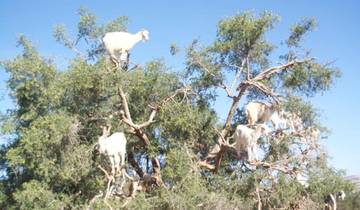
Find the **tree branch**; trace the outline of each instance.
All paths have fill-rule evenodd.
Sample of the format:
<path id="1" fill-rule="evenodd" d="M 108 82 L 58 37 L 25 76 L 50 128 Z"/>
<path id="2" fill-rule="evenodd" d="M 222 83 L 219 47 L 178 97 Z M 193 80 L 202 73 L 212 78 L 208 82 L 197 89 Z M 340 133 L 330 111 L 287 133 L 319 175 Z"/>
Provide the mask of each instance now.
<path id="1" fill-rule="evenodd" d="M 280 102 L 278 95 L 277 95 L 268 87 L 262 83 L 260 82 L 250 81 L 247 83 L 255 87 L 265 94 L 265 95 L 270 96 L 278 105 Z"/>
<path id="2" fill-rule="evenodd" d="M 249 57 L 249 53 L 246 58 L 247 68 L 247 78 L 246 76 L 247 80 L 250 80 L 250 72 Z"/>
<path id="3" fill-rule="evenodd" d="M 285 64 L 277 66 L 271 67 L 263 71 L 253 78 L 252 80 L 256 81 L 260 81 L 266 78 L 267 78 L 272 75 L 272 74 L 282 72 L 280 71 L 285 70 L 292 66 L 296 65 L 297 64 L 305 63 L 310 61 L 314 59 L 312 58 L 308 58 L 310 59 L 298 60 L 293 60 Z"/>
<path id="4" fill-rule="evenodd" d="M 149 117 L 148 121 L 141 124 L 139 126 L 140 129 L 146 127 L 155 122 L 154 119 L 154 118 L 157 113 L 157 109 L 153 109 Z"/>
<path id="5" fill-rule="evenodd" d="M 155 179 L 156 185 L 160 187 L 163 186 L 164 186 L 164 184 L 161 177 L 161 170 L 160 163 L 157 158 L 152 158 L 151 163 L 152 161 L 153 172 L 153 176 Z"/>
<path id="6" fill-rule="evenodd" d="M 118 87 L 118 95 L 121 97 L 122 101 L 123 110 L 121 111 L 120 112 L 122 120 L 124 123 L 131 127 L 131 132 L 135 134 L 137 137 L 141 139 L 146 146 L 151 144 L 149 139 L 143 130 L 141 130 L 140 126 L 134 123 L 133 123 L 129 109 L 127 100 L 125 95 L 121 87 Z"/>
<path id="7" fill-rule="evenodd" d="M 111 193 L 111 188 L 112 190 L 111 183 L 114 182 L 115 182 L 115 180 L 114 176 L 108 174 L 106 170 L 105 169 L 101 167 L 101 165 L 96 166 L 103 171 L 107 178 L 108 179 L 106 192 L 105 194 L 105 198 L 103 199 L 106 199 Z"/>
<path id="8" fill-rule="evenodd" d="M 133 124 L 131 116 L 129 109 L 128 104 L 126 97 L 126 96 L 123 91 L 122 88 L 118 87 L 118 93 L 121 98 L 123 103 L 122 103 L 125 113 L 127 120 L 128 118 L 129 123 Z"/>
<path id="9" fill-rule="evenodd" d="M 122 104 L 123 110 L 120 111 L 122 121 L 130 127 L 130 132 L 135 135 L 142 140 L 145 145 L 146 146 L 150 145 L 150 141 L 146 134 L 142 129 L 146 127 L 155 122 L 154 119 L 158 111 L 170 101 L 174 99 L 178 94 L 183 93 L 185 96 L 191 88 L 189 87 L 183 87 L 177 90 L 172 94 L 168 96 L 163 99 L 155 106 L 150 106 L 152 110 L 149 117 L 148 121 L 140 124 L 137 124 L 133 122 L 126 97 L 124 92 L 121 87 L 118 87 L 118 94 L 122 100 Z M 161 176 L 160 169 L 160 165 L 159 161 L 155 158 L 152 159 L 153 170 L 153 174 L 152 178 L 154 179 L 157 186 L 163 186 L 163 182 Z M 139 165 L 136 161 L 133 152 L 128 153 L 128 160 L 135 170 L 140 177 L 144 180 L 144 173 Z"/>
<path id="10" fill-rule="evenodd" d="M 236 66 L 234 67 L 238 68 L 238 72 L 236 74 L 231 86 L 231 90 L 233 90 L 235 85 L 236 85 L 237 81 L 240 79 L 240 75 L 243 70 L 244 67 L 246 63 L 248 64 L 247 60 L 243 59 L 241 65 L 242 66 L 230 65 L 231 66 Z M 247 70 L 249 71 L 248 67 Z"/>
<path id="11" fill-rule="evenodd" d="M 144 174 L 144 173 L 139 164 L 136 162 L 135 157 L 133 152 L 128 152 L 128 161 L 135 170 L 137 174 L 138 174 L 140 178 L 143 178 Z"/>
<path id="12" fill-rule="evenodd" d="M 260 192 L 258 184 L 257 184 L 256 188 L 256 192 L 257 200 L 258 204 L 257 209 L 260 210 L 262 209 L 262 204 L 261 199 Z"/>
<path id="13" fill-rule="evenodd" d="M 231 123 L 236 110 L 239 104 L 241 97 L 243 96 L 249 85 L 245 82 L 241 82 L 240 86 L 240 90 L 237 96 L 233 97 L 233 101 L 230 109 L 225 123 L 217 141 L 218 142 L 212 149 L 208 154 L 204 161 L 200 161 L 200 165 L 206 167 L 216 173 L 221 164 L 222 156 L 229 146 L 231 147 L 231 145 L 224 144 L 223 142 L 223 138 L 226 137 L 231 127 Z M 210 166 L 212 160 L 215 160 L 215 165 L 214 167 Z"/>
<path id="14" fill-rule="evenodd" d="M 200 64 L 201 69 L 202 69 L 208 74 L 215 78 L 218 77 L 218 76 L 213 73 L 207 68 L 205 64 L 202 64 L 204 63 L 199 60 L 201 59 L 192 58 L 195 60 L 192 62 L 196 62 L 199 66 Z M 229 98 L 233 98 L 234 97 L 230 88 L 221 81 L 220 83 L 215 86 L 222 88 L 223 89 L 224 89 L 227 94 L 227 95 Z"/>

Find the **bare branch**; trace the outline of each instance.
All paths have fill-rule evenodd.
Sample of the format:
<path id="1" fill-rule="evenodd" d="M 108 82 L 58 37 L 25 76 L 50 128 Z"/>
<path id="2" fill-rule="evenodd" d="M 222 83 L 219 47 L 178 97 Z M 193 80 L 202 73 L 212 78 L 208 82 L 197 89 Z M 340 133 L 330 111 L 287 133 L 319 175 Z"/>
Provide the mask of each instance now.
<path id="1" fill-rule="evenodd" d="M 136 125 L 125 116 L 123 112 L 119 114 L 121 114 L 122 121 L 133 129 L 132 131 L 134 131 L 136 127 L 137 128 L 139 127 Z"/>
<path id="2" fill-rule="evenodd" d="M 220 167 L 223 155 L 225 153 L 226 149 L 222 146 L 221 148 L 222 148 L 219 152 L 215 159 L 215 171 L 213 172 L 217 172 L 218 168 Z"/>
<path id="3" fill-rule="evenodd" d="M 106 199 L 111 193 L 111 188 L 112 190 L 111 183 L 114 182 L 115 182 L 115 178 L 111 175 L 109 175 L 105 169 L 100 166 L 102 165 L 98 165 L 97 167 L 102 170 L 105 174 L 107 178 L 108 181 L 107 186 L 106 192 L 105 194 L 105 198 L 103 199 Z"/>
<path id="4" fill-rule="evenodd" d="M 148 121 L 145 122 L 140 124 L 136 124 L 132 121 L 131 116 L 129 109 L 127 100 L 122 88 L 118 88 L 119 95 L 121 98 L 124 111 L 120 112 L 123 122 L 130 126 L 134 132 L 135 133 L 141 134 L 141 136 L 144 136 L 144 133 L 139 130 L 145 127 L 146 127 L 155 122 L 154 119 L 158 111 L 159 110 L 167 103 L 171 100 L 173 100 L 178 94 L 182 93 L 187 94 L 190 88 L 188 87 L 184 87 L 177 90 L 172 94 L 166 97 L 154 106 L 150 106 L 152 110 L 150 115 Z"/>
<path id="5" fill-rule="evenodd" d="M 223 139 L 228 133 L 231 127 L 231 123 L 236 110 L 239 104 L 241 97 L 243 96 L 249 85 L 246 81 L 240 82 L 238 95 L 235 97 L 233 97 L 233 101 L 231 106 L 225 123 L 218 139 L 218 144 L 216 144 L 208 154 L 204 161 L 206 161 L 205 163 L 200 161 L 200 165 L 206 167 L 211 170 L 215 173 L 218 169 L 220 166 L 222 158 L 223 153 L 224 154 L 225 150 L 228 150 L 228 148 L 233 148 L 232 145 L 225 144 L 223 143 Z M 210 167 L 212 160 L 215 160 L 215 166 Z"/>
<path id="6" fill-rule="evenodd" d="M 139 128 L 142 128 L 146 127 L 155 122 L 154 120 L 153 120 L 157 112 L 157 110 L 155 109 L 153 109 L 149 117 L 148 121 L 139 125 Z"/>
<path id="7" fill-rule="evenodd" d="M 250 80 L 250 72 L 249 57 L 249 53 L 246 58 L 247 68 L 247 78 L 246 76 L 247 80 Z"/>
<path id="8" fill-rule="evenodd" d="M 257 209 L 260 210 L 262 209 L 262 205 L 260 193 L 259 186 L 256 186 L 256 192 L 257 200 L 258 204 Z"/>
<path id="9" fill-rule="evenodd" d="M 129 122 L 133 123 L 132 120 L 130 112 L 128 107 L 128 103 L 126 97 L 126 96 L 123 91 L 122 88 L 119 87 L 118 89 L 118 93 L 121 98 L 123 103 L 122 103 L 125 113 L 126 117 L 129 121 Z"/>
<path id="10" fill-rule="evenodd" d="M 96 166 L 103 171 L 107 178 L 108 179 L 112 179 L 113 177 L 107 173 L 107 172 L 103 167 L 102 169 L 101 165 Z"/>
<path id="11" fill-rule="evenodd" d="M 215 165 L 211 164 L 206 161 L 199 161 L 198 163 L 200 167 L 204 167 L 210 170 L 211 171 L 215 171 L 216 168 Z"/>
<path id="12" fill-rule="evenodd" d="M 236 154 L 236 150 L 234 146 L 234 145 L 229 144 L 225 139 L 223 139 L 224 143 L 221 144 L 221 146 L 218 144 L 215 145 L 212 150 L 208 154 L 204 161 L 199 161 L 198 163 L 200 167 L 204 167 L 215 173 L 218 169 L 220 166 L 223 154 L 226 152 L 230 152 L 232 154 Z M 214 159 L 214 165 L 211 163 Z"/>
<path id="13" fill-rule="evenodd" d="M 220 84 L 219 87 L 224 89 L 226 91 L 227 95 L 229 98 L 233 98 L 234 96 L 232 94 L 231 88 L 230 90 L 226 85 L 222 84 Z"/>
<path id="14" fill-rule="evenodd" d="M 219 153 L 221 149 L 221 146 L 219 144 L 215 144 L 212 149 L 208 154 L 206 158 L 205 159 L 206 161 L 210 161 L 215 158 L 216 158 L 216 157 Z"/>
<path id="15" fill-rule="evenodd" d="M 132 133 L 133 133 L 144 142 L 145 145 L 149 145 L 150 144 L 150 140 L 149 139 L 143 130 L 140 129 L 139 125 L 133 123 L 130 112 L 128 107 L 128 103 L 125 95 L 121 87 L 118 88 L 118 93 L 122 100 L 122 104 L 124 111 L 121 111 L 120 114 L 123 122 L 130 126 L 132 130 L 129 131 Z"/>
<path id="16" fill-rule="evenodd" d="M 312 58 L 308 58 L 310 59 L 298 60 L 293 60 L 285 64 L 277 66 L 271 67 L 265 70 L 260 73 L 255 77 L 252 79 L 255 81 L 259 81 L 269 77 L 270 76 L 275 73 L 278 73 L 289 68 L 289 67 L 293 66 L 297 64 L 305 63 L 310 61 L 314 59 Z"/>
<path id="17" fill-rule="evenodd" d="M 161 172 L 160 163 L 157 158 L 154 158 L 150 161 L 152 162 L 153 170 L 153 176 L 151 177 L 155 178 L 156 185 L 160 187 L 163 186 L 164 186 L 164 184 L 161 177 Z"/>
<path id="18" fill-rule="evenodd" d="M 271 89 L 262 83 L 261 82 L 249 81 L 248 84 L 249 84 L 256 87 L 258 89 L 266 95 L 271 97 L 278 105 L 280 102 L 278 95 L 274 93 Z"/>
<path id="19" fill-rule="evenodd" d="M 240 78 L 241 72 L 242 72 L 245 65 L 246 61 L 244 58 L 241 64 L 241 66 L 232 65 L 230 66 L 235 66 L 239 69 L 238 70 L 237 74 L 236 74 L 231 86 L 231 90 L 233 90 L 237 82 Z M 248 66 L 248 63 L 247 64 Z"/>

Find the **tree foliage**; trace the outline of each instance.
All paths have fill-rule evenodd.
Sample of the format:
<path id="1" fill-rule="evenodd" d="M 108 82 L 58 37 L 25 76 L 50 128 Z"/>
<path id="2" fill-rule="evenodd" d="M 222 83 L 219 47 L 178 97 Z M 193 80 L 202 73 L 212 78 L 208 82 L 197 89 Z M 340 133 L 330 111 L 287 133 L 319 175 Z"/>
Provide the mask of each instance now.
<path id="1" fill-rule="evenodd" d="M 282 109 L 297 113 L 300 117 L 304 128 L 317 127 L 325 134 L 326 130 L 320 123 L 318 113 L 306 98 L 329 89 L 340 74 L 332 63 L 322 63 L 312 58 L 308 52 L 300 48 L 303 36 L 316 25 L 313 19 L 305 19 L 291 28 L 289 37 L 284 37 L 286 45 L 281 45 L 281 55 L 273 55 L 275 44 L 266 39 L 267 32 L 274 29 L 279 18 L 268 11 L 258 15 L 248 12 L 219 21 L 216 39 L 208 46 L 202 46 L 197 39 L 187 49 L 186 68 L 175 71 L 167 67 L 164 60 L 153 60 L 131 71 L 112 70 L 99 40 L 107 31 L 126 30 L 127 17 L 120 17 L 107 24 L 98 24 L 93 13 L 81 7 L 77 33 L 73 39 L 62 24 L 54 28 L 54 39 L 74 52 L 75 56 L 65 71 L 57 70 L 53 61 L 43 57 L 25 36 L 20 36 L 17 44 L 23 48 L 22 53 L 13 59 L 0 62 L 10 77 L 7 82 L 15 107 L 1 117 L 2 134 L 10 137 L 11 141 L 1 148 L 0 168 L 4 171 L 0 183 L 0 204 L 7 209 L 102 209 L 106 208 L 147 209 L 246 209 L 259 208 L 270 209 L 279 208 L 290 209 L 303 205 L 299 208 L 316 209 L 323 207 L 325 195 L 343 189 L 353 196 L 353 186 L 343 179 L 344 174 L 329 167 L 326 162 L 327 157 L 318 142 L 311 144 L 301 142 L 301 136 L 284 132 L 263 137 L 258 142 L 263 158 L 257 165 L 239 164 L 234 154 L 234 150 L 227 138 L 231 136 L 237 124 L 247 122 L 239 101 L 258 100 L 281 104 Z M 104 195 L 109 178 L 98 166 L 103 166 L 105 171 L 110 171 L 108 159 L 95 153 L 94 147 L 101 132 L 101 126 L 112 125 L 112 131 L 124 131 L 128 140 L 126 171 L 141 184 L 149 177 L 156 180 L 144 190 L 129 198 Z M 222 100 L 227 96 L 232 102 L 225 122 L 221 122 L 211 105 L 216 100 Z M 296 180 L 296 172 L 307 174 L 309 187 L 305 187 Z M 224 94 L 218 95 L 222 89 Z"/>

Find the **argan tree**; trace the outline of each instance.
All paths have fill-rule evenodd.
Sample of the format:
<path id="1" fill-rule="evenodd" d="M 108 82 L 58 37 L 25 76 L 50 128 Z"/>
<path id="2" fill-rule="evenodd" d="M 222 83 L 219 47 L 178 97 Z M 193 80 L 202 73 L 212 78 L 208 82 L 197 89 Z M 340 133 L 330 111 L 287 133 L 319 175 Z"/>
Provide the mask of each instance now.
<path id="1" fill-rule="evenodd" d="M 186 65 L 184 69 L 175 70 L 168 68 L 163 60 L 151 60 L 143 66 L 137 65 L 127 71 L 115 68 L 108 61 L 100 39 L 106 32 L 126 30 L 127 17 L 120 17 L 107 24 L 98 24 L 95 15 L 82 8 L 79 12 L 80 20 L 77 26 L 77 34 L 73 36 L 67 33 L 65 26 L 59 25 L 54 28 L 54 39 L 75 54 L 65 71 L 57 70 L 53 60 L 42 57 L 29 40 L 23 35 L 18 38 L 18 45 L 24 49 L 16 58 L 0 62 L 9 75 L 8 88 L 15 107 L 2 115 L 2 138 L 8 138 L 8 143 L 1 148 L 0 205 L 6 209 L 228 209 L 318 209 L 324 206 L 323 198 L 329 193 L 342 189 L 350 193 L 354 188 L 343 179 L 343 173 L 329 167 L 326 162 L 327 156 L 319 143 L 320 138 L 310 140 L 308 133 L 310 128 L 320 129 L 322 137 L 326 135 L 326 129 L 320 124 L 319 115 L 308 99 L 329 89 L 340 74 L 332 63 L 315 59 L 301 44 L 305 34 L 316 26 L 314 19 L 305 19 L 291 27 L 289 35 L 277 47 L 266 38 L 266 34 L 274 28 L 280 18 L 267 11 L 258 16 L 251 13 L 239 14 L 219 22 L 217 35 L 213 43 L 204 47 L 196 39 L 186 50 Z M 255 162 L 239 161 L 231 137 L 237 124 L 247 124 L 242 105 L 249 101 L 260 101 L 275 104 L 282 110 L 294 113 L 301 117 L 302 129 L 290 133 L 285 129 L 275 130 L 261 137 L 258 142 L 261 159 Z M 120 178 L 111 175 L 108 157 L 96 153 L 96 144 L 103 126 L 111 126 L 111 132 L 124 132 L 127 139 L 127 159 Z M 231 101 L 225 122 L 221 122 L 212 107 L 215 100 L 224 100 L 225 96 Z M 306 175 L 308 186 L 301 185 L 297 178 L 298 174 Z M 131 62 L 136 64 L 136 55 L 131 55 Z M 171 51 L 175 54 L 174 45 Z"/>

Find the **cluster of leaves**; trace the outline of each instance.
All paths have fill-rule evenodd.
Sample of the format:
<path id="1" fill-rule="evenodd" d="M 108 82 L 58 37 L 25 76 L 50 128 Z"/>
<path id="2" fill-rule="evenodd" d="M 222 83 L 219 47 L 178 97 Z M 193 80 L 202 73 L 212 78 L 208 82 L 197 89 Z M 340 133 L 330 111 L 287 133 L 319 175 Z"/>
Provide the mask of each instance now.
<path id="1" fill-rule="evenodd" d="M 147 147 L 134 135 L 126 132 L 128 153 L 132 153 L 143 171 L 151 175 L 151 167 L 147 163 L 150 158 L 156 157 L 160 159 L 162 177 L 165 187 L 137 194 L 124 208 L 133 209 L 251 209 L 257 205 L 258 188 L 264 208 L 289 208 L 304 197 L 309 208 L 317 208 L 323 204 L 323 196 L 340 189 L 351 191 L 351 186 L 342 179 L 343 174 L 328 168 L 325 159 L 309 162 L 309 187 L 305 188 L 292 178 L 282 173 L 270 174 L 274 179 L 268 179 L 269 172 L 264 168 L 253 170 L 241 168 L 232 155 L 225 155 L 222 166 L 216 175 L 198 167 L 197 160 L 205 156 L 218 137 L 221 125 L 215 111 L 210 107 L 212 101 L 219 99 L 216 88 L 224 86 L 233 73 L 243 72 L 238 80 L 248 78 L 239 66 L 247 63 L 249 74 L 253 77 L 271 64 L 270 55 L 274 46 L 265 38 L 266 32 L 274 27 L 279 18 L 268 12 L 264 13 L 258 17 L 250 13 L 240 14 L 221 21 L 219 25 L 217 38 L 211 46 L 199 48 L 196 41 L 189 47 L 187 65 L 184 72 L 175 72 L 168 68 L 162 60 L 155 60 L 128 72 L 109 70 L 99 39 L 107 31 L 126 30 L 127 18 L 121 17 L 107 24 L 98 26 L 95 15 L 84 9 L 79 9 L 78 33 L 75 39 L 70 38 L 64 26 L 57 26 L 54 31 L 55 40 L 77 53 L 66 71 L 57 71 L 53 62 L 40 56 L 32 44 L 23 35 L 19 39 L 19 46 L 23 47 L 23 52 L 14 59 L 0 62 L 9 75 L 8 85 L 11 96 L 16 106 L 1 118 L 2 134 L 10 136 L 11 141 L 0 149 L 0 164 L 3 171 L 0 182 L 0 205 L 7 209 L 62 209 L 83 208 L 104 209 L 110 206 L 118 208 L 124 204 L 124 199 L 93 200 L 106 186 L 106 176 L 96 166 L 105 165 L 104 160 L 93 154 L 93 148 L 101 131 L 100 126 L 110 123 L 114 131 L 128 131 L 128 127 L 121 121 L 119 112 L 123 103 L 118 94 L 118 87 L 122 88 L 126 94 L 133 122 L 146 122 L 151 112 L 151 108 L 183 86 L 182 75 L 190 82 L 193 93 L 175 96 L 159 110 L 154 123 L 144 129 L 152 144 Z M 319 127 L 316 110 L 301 98 L 303 94 L 310 96 L 329 88 L 339 73 L 336 69 L 310 61 L 302 65 L 292 66 L 288 74 L 279 74 L 274 78 L 266 78 L 264 83 L 273 89 L 290 91 L 284 105 L 286 110 L 299 112 L 305 125 Z M 276 161 L 285 155 L 292 156 L 294 148 L 290 145 L 293 137 L 289 136 L 282 144 L 263 144 L 269 160 Z M 294 27 L 287 42 L 290 47 L 299 46 L 302 35 L 313 27 L 313 23 L 304 21 Z M 236 124 L 245 122 L 244 112 L 239 109 L 235 117 L 231 117 L 232 129 Z M 80 39 L 86 42 L 87 55 L 83 57 L 77 47 Z M 251 88 L 248 99 L 264 99 L 264 95 Z M 131 169 L 128 164 L 129 174 L 136 174 Z"/>

